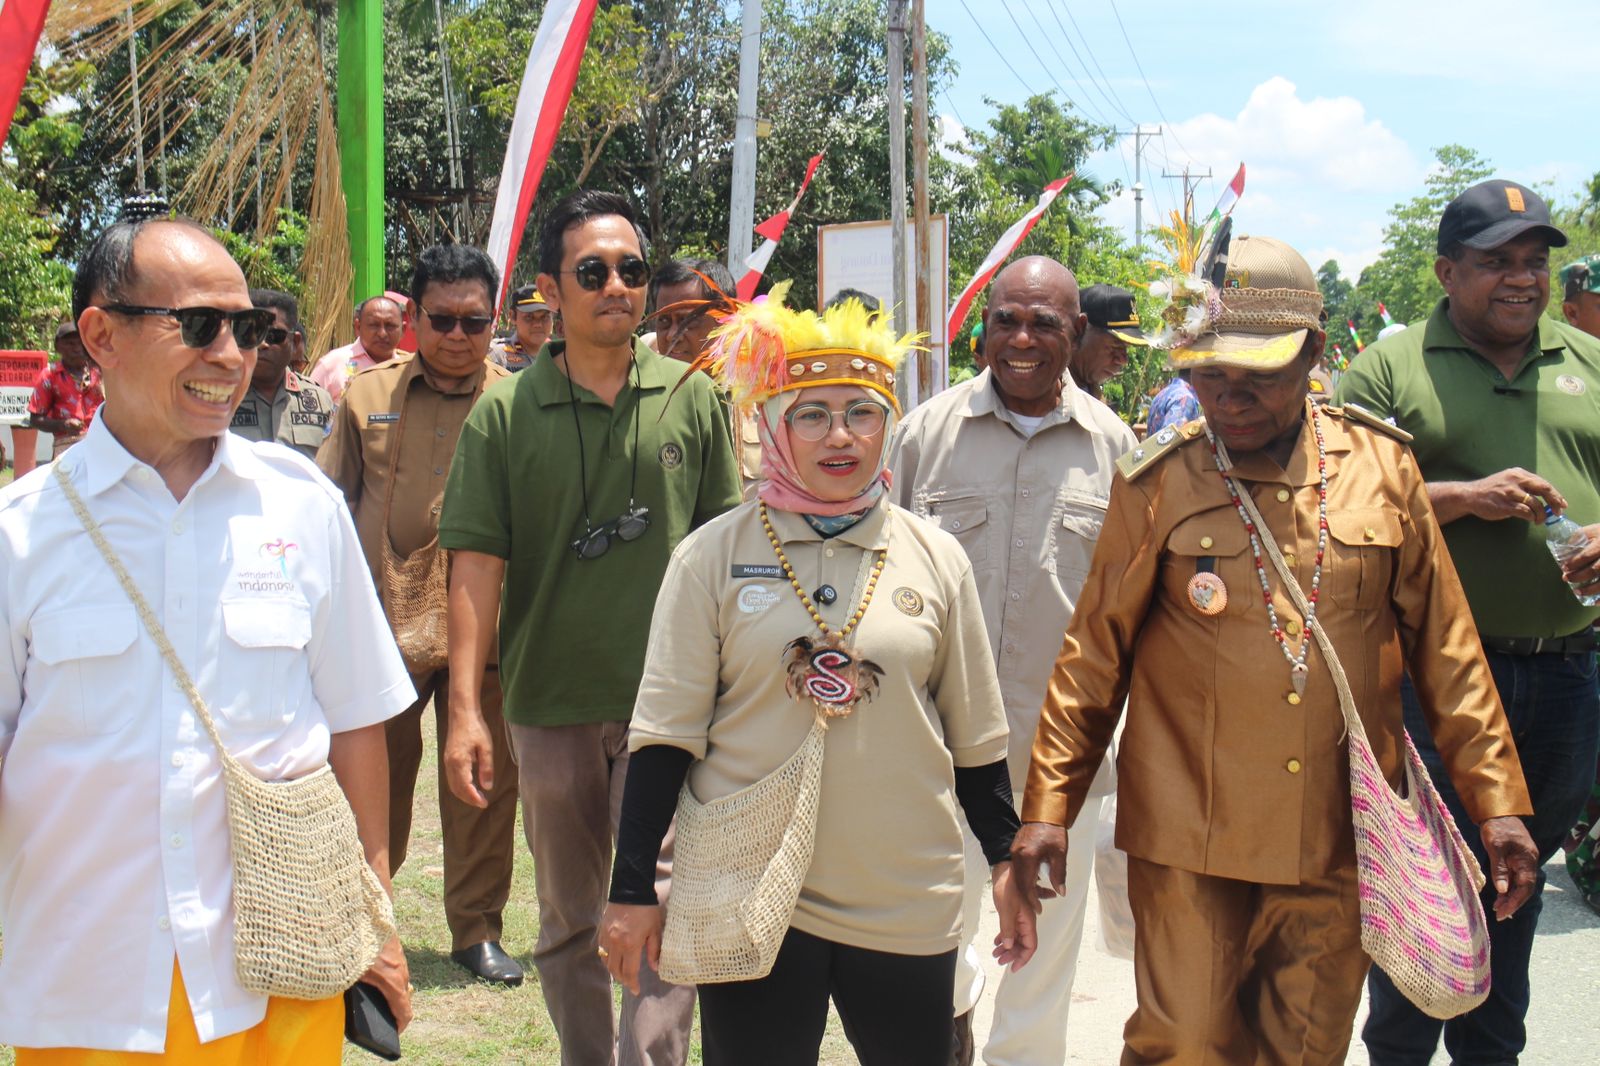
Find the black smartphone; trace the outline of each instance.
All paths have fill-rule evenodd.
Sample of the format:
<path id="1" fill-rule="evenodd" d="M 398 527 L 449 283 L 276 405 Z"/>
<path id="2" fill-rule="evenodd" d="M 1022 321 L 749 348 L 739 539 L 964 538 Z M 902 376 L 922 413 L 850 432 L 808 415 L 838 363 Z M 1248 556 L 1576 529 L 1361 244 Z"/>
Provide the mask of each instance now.
<path id="1" fill-rule="evenodd" d="M 345 1017 L 345 1038 L 351 1044 L 389 1061 L 398 1061 L 401 1057 L 399 1034 L 395 1018 L 382 992 L 375 986 L 366 982 L 358 982 L 344 993 Z"/>

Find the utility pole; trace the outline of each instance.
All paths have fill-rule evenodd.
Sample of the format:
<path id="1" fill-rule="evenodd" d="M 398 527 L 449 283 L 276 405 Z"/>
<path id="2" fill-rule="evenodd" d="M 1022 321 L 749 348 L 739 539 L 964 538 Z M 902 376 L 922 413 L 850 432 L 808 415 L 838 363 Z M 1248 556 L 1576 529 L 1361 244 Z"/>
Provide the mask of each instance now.
<path id="1" fill-rule="evenodd" d="M 762 0 L 743 0 L 738 94 L 733 148 L 728 250 L 728 266 L 736 282 L 747 272 L 746 261 L 752 253 L 757 150 L 756 131 L 757 101 L 762 11 Z"/>
<path id="2" fill-rule="evenodd" d="M 127 22 L 129 34 L 128 47 L 134 130 L 134 139 L 136 182 L 139 191 L 145 190 L 145 165 L 143 139 L 143 119 L 140 95 L 137 47 L 137 32 L 134 23 L 132 2 L 127 8 Z"/>
<path id="3" fill-rule="evenodd" d="M 1142 179 L 1142 152 L 1147 140 L 1161 135 L 1162 127 L 1158 125 L 1152 130 L 1148 130 L 1141 124 L 1131 131 L 1118 131 L 1118 136 L 1135 136 L 1135 181 L 1133 187 L 1135 206 L 1135 248 L 1142 247 L 1142 205 L 1144 190 Z"/>
<path id="4" fill-rule="evenodd" d="M 452 191 L 459 191 L 463 199 L 451 210 L 455 221 L 453 236 L 457 242 L 467 239 L 470 205 L 470 193 L 464 178 L 462 163 L 463 154 L 453 91 L 453 81 L 445 39 L 441 0 L 433 0 L 436 23 L 436 37 L 439 59 L 448 150 L 449 175 Z"/>
<path id="5" fill-rule="evenodd" d="M 1186 163 L 1181 174 L 1163 173 L 1163 178 L 1182 178 L 1184 190 L 1183 195 L 1183 217 L 1186 225 L 1193 226 L 1193 190 L 1201 181 L 1212 177 L 1210 167 L 1202 174 L 1195 172 L 1191 173 L 1191 166 Z"/>
<path id="6" fill-rule="evenodd" d="M 913 114 L 913 183 L 915 236 L 915 278 L 916 332 L 931 335 L 931 209 L 929 191 L 928 100 L 925 0 L 912 0 Z M 917 363 L 918 401 L 926 401 L 934 392 L 932 351 L 912 353 Z"/>
<path id="7" fill-rule="evenodd" d="M 889 0 L 887 43 L 887 107 L 889 127 L 889 140 L 892 272 L 891 302 L 894 327 L 898 335 L 908 331 L 905 285 L 906 267 L 906 218 L 904 58 L 907 0 Z M 896 383 L 896 390 L 903 407 L 908 407 L 911 394 L 908 379 L 903 373 Z"/>

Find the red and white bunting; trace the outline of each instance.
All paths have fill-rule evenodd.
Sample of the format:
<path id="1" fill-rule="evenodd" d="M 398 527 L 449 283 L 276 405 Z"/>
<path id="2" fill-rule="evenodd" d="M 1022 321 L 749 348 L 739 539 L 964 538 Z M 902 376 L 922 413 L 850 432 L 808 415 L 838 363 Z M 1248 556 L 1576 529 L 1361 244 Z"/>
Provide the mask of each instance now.
<path id="1" fill-rule="evenodd" d="M 946 337 L 953 340 L 963 324 L 976 294 L 988 283 L 1004 261 L 1021 243 L 1056 197 L 1072 180 L 1073 174 L 1069 174 L 1047 185 L 1041 194 L 1036 205 L 1002 234 L 983 261 L 973 278 L 963 290 L 952 307 L 947 322 Z"/>
<path id="2" fill-rule="evenodd" d="M 788 207 L 765 220 L 753 229 L 766 240 L 746 259 L 747 272 L 737 283 L 736 294 L 740 300 L 749 300 L 753 298 L 757 287 L 787 226 L 791 216 L 809 185 L 823 157 L 823 153 L 818 153 L 809 160 L 805 176 L 798 191 Z"/>
<path id="3" fill-rule="evenodd" d="M 49 0 L 0 0 L 0 146 L 4 143 L 32 62 L 49 5 Z"/>
<path id="4" fill-rule="evenodd" d="M 509 288 L 527 219 L 571 96 L 599 0 L 550 0 L 544 11 L 524 71 L 503 167 L 486 251 L 502 272 L 501 291 L 495 304 L 500 307 Z"/>

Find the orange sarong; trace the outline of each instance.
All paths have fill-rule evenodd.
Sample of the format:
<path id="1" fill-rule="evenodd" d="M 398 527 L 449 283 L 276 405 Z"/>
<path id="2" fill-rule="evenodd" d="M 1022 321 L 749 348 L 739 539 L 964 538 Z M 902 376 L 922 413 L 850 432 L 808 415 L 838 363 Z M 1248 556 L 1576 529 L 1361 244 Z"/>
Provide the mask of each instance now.
<path id="1" fill-rule="evenodd" d="M 16 1066 L 152 1066 L 155 1062 L 178 1066 L 338 1066 L 342 1054 L 344 1014 L 341 996 L 318 1001 L 305 1001 L 274 997 L 269 999 L 265 1019 L 252 1028 L 203 1045 L 199 1040 L 180 971 L 175 963 L 164 1054 L 65 1048 L 42 1049 L 16 1048 Z"/>

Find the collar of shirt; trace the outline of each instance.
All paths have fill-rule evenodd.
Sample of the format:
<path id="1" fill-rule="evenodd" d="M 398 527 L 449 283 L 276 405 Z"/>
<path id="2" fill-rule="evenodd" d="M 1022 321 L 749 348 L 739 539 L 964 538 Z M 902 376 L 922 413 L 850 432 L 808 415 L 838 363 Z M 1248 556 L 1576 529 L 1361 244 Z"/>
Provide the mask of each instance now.
<path id="1" fill-rule="evenodd" d="M 1448 316 L 1449 297 L 1440 299 L 1424 328 L 1423 351 L 1462 351 L 1482 360 L 1482 356 L 1462 337 Z M 1547 316 L 1540 315 L 1536 340 L 1509 380 L 1513 380 L 1542 358 L 1559 359 L 1567 347 L 1567 342 L 1561 334 L 1558 324 Z"/>
<path id="2" fill-rule="evenodd" d="M 542 407 L 567 404 L 575 393 L 582 400 L 594 395 L 579 385 L 569 392 L 567 375 L 555 362 L 565 351 L 566 343 L 564 339 L 552 339 L 544 346 L 550 358 L 538 358 L 519 377 L 532 381 L 532 389 L 536 402 Z M 681 364 L 671 364 L 635 337 L 634 353 L 640 391 L 647 391 L 671 388 L 677 385 L 682 375 L 673 373 L 673 367 Z"/>
<path id="3" fill-rule="evenodd" d="M 62 460 L 69 464 L 66 471 L 69 475 L 82 468 L 84 475 L 81 492 L 86 499 L 100 494 L 123 480 L 134 469 L 145 465 L 125 448 L 108 427 L 104 418 L 99 416 L 91 425 L 84 439 L 74 450 L 74 458 Z M 220 467 L 245 479 L 267 476 L 270 472 L 253 451 L 249 442 L 229 432 L 224 432 L 215 438 L 216 446 L 211 462 L 195 483 L 195 489 L 210 480 Z"/>
<path id="4" fill-rule="evenodd" d="M 1025 436 L 1031 435 L 1017 422 L 1013 413 L 1004 404 L 999 396 L 992 372 L 988 367 L 977 376 L 975 387 L 968 393 L 965 409 L 960 412 L 963 417 L 992 416 L 1010 425 Z M 1057 406 L 1046 414 L 1043 421 L 1033 433 L 1041 432 L 1053 426 L 1074 421 L 1078 396 L 1081 392 L 1069 376 L 1064 375 L 1062 393 Z"/>
<path id="5" fill-rule="evenodd" d="M 782 543 L 817 542 L 826 539 L 843 542 L 870 551 L 884 550 L 888 547 L 887 508 L 881 499 L 858 522 L 832 538 L 824 538 L 798 513 L 769 508 L 768 515 L 774 531 Z"/>
<path id="6" fill-rule="evenodd" d="M 1261 482 L 1278 482 L 1300 487 L 1315 485 L 1320 481 L 1315 438 L 1308 423 L 1303 425 L 1286 468 L 1280 467 L 1263 450 L 1233 457 L 1233 466 L 1229 473 L 1237 479 Z M 1340 420 L 1324 416 L 1319 421 L 1323 434 L 1324 451 L 1328 456 L 1351 451 L 1348 431 Z M 1205 450 L 1200 466 L 1208 471 L 1218 469 L 1215 457 L 1202 441 L 1198 446 Z M 1327 463 L 1327 476 L 1330 481 L 1336 477 L 1339 467 L 1338 463 Z"/>
<path id="7" fill-rule="evenodd" d="M 421 379 L 425 385 L 444 395 L 470 394 L 478 390 L 487 374 L 487 359 L 470 374 L 456 382 L 452 386 L 442 389 L 436 386 L 425 371 L 427 366 L 423 357 L 418 354 L 408 354 L 403 357 L 398 351 L 395 357 L 395 361 L 407 360 L 402 373 L 399 389 L 401 393 L 410 388 L 414 380 Z"/>

